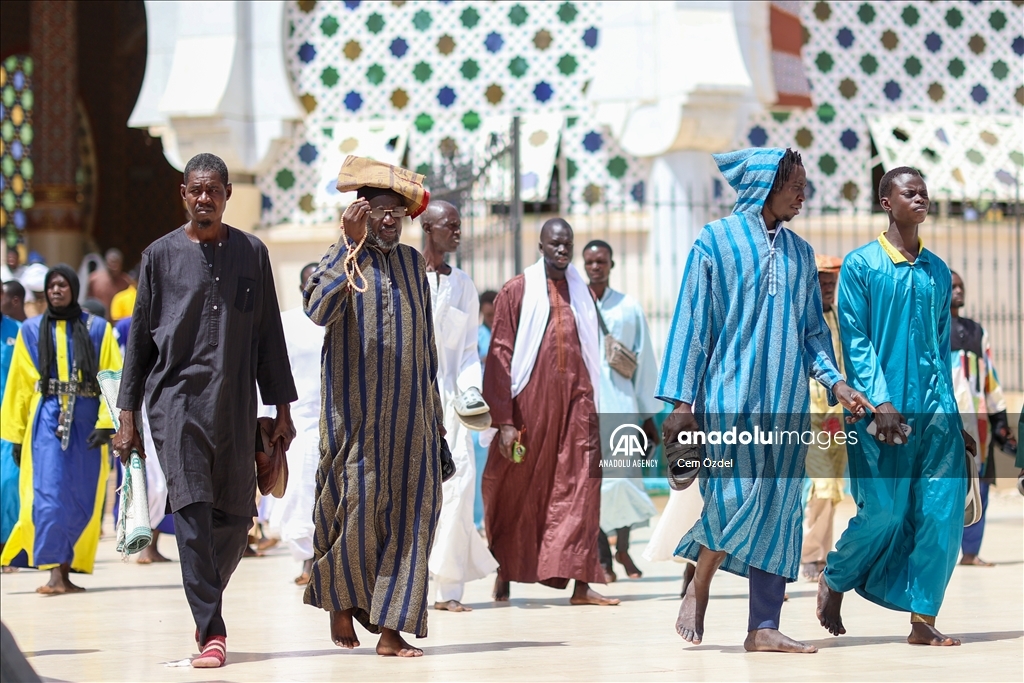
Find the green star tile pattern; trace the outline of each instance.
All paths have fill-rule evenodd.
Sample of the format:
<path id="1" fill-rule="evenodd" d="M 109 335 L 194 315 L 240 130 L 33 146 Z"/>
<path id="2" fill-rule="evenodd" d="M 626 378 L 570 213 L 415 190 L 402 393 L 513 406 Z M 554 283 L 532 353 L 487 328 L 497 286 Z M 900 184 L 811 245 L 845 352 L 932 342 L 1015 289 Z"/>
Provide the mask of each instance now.
<path id="1" fill-rule="evenodd" d="M 508 70 L 511 75 L 516 78 L 521 78 L 528 72 L 528 63 L 526 59 L 520 56 L 518 56 L 509 61 Z"/>
<path id="2" fill-rule="evenodd" d="M 521 26 L 526 22 L 530 14 L 524 6 L 520 4 L 516 4 L 509 10 L 508 17 L 510 23 L 514 26 Z"/>
<path id="3" fill-rule="evenodd" d="M 332 15 L 328 15 L 323 20 L 320 25 L 321 30 L 325 36 L 330 37 L 334 35 L 338 30 L 339 24 L 336 18 Z"/>

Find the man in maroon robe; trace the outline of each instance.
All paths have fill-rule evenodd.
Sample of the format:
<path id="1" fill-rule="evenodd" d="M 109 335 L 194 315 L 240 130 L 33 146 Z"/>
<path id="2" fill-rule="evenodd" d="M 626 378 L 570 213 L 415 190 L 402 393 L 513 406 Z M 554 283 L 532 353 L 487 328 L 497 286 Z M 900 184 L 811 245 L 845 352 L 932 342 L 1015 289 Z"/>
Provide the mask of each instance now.
<path id="1" fill-rule="evenodd" d="M 620 601 L 603 597 L 589 587 L 590 583 L 605 583 L 597 545 L 599 523 L 601 478 L 590 476 L 589 417 L 595 412 L 600 359 L 595 305 L 579 272 L 572 266 L 573 230 L 565 220 L 557 218 L 546 221 L 539 236 L 542 259 L 506 284 L 496 298 L 492 336 L 485 370 L 483 393 L 497 431 L 491 444 L 482 484 L 486 528 L 492 553 L 500 565 L 494 591 L 495 601 L 508 601 L 511 581 L 542 584 L 563 590 L 575 578 L 571 604 L 615 605 Z M 516 443 L 526 448 L 521 458 L 515 457 Z"/>

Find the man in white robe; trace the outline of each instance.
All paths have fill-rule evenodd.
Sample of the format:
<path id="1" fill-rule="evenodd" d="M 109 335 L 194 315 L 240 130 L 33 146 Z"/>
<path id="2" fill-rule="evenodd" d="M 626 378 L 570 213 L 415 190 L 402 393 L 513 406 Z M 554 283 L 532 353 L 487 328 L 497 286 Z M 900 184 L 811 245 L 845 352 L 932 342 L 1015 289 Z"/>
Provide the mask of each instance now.
<path id="1" fill-rule="evenodd" d="M 465 583 L 489 575 L 498 565 L 475 527 L 473 513 L 476 479 L 476 466 L 471 432 L 456 413 L 456 400 L 470 388 L 479 391 L 482 384 L 482 370 L 478 354 L 477 324 L 479 315 L 479 295 L 470 277 L 463 271 L 444 262 L 445 255 L 457 251 L 460 241 L 461 220 L 458 210 L 448 202 L 432 201 L 420 220 L 426 237 L 423 254 L 427 264 L 427 276 L 431 290 L 435 337 L 438 355 L 438 387 L 444 409 L 445 438 L 456 466 L 456 474 L 442 485 L 442 508 L 428 564 L 436 585 L 435 609 L 459 612 L 472 610 L 461 603 Z"/>
<path id="2" fill-rule="evenodd" d="M 645 527 L 658 511 L 643 487 L 642 470 L 635 462 L 652 452 L 659 439 L 652 419 L 665 405 L 653 396 L 657 387 L 658 371 L 647 323 L 641 306 L 632 297 L 609 288 L 609 277 L 614 264 L 612 247 L 604 241 L 594 239 L 583 248 L 584 265 L 599 313 L 600 347 L 601 360 L 599 404 L 602 460 L 628 461 L 630 466 L 602 467 L 601 506 L 599 545 L 602 563 L 608 582 L 616 580 L 607 535 L 616 534 L 615 560 L 621 564 L 630 578 L 640 578 L 642 574 L 628 554 L 630 529 Z M 643 429 L 648 447 L 645 454 L 614 451 L 610 442 L 616 429 L 629 422 Z M 618 341 L 634 354 L 637 364 L 630 378 L 610 366 L 607 355 L 608 337 Z M 636 435 L 634 430 L 618 430 L 619 435 Z"/>
<path id="3" fill-rule="evenodd" d="M 281 499 L 263 498 L 271 504 L 265 509 L 270 532 L 289 548 L 293 559 L 302 563 L 301 574 L 294 579 L 297 585 L 305 586 L 309 581 L 313 555 L 315 484 L 320 455 L 319 442 L 319 424 L 321 412 L 321 358 L 325 329 L 311 321 L 301 305 L 281 314 L 288 354 L 299 399 L 292 406 L 292 417 L 296 430 L 296 436 L 287 454 L 289 474 L 287 490 Z M 310 262 L 300 272 L 300 292 L 318 265 Z M 267 415 L 273 416 L 275 410 L 269 406 Z"/>

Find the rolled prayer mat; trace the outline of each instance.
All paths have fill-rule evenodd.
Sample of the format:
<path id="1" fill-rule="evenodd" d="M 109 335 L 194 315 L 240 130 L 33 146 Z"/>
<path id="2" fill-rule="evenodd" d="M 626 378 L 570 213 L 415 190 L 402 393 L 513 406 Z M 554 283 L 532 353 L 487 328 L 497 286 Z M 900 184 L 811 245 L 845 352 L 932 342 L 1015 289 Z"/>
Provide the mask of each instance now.
<path id="1" fill-rule="evenodd" d="M 133 449 L 124 470 L 124 477 L 120 491 L 119 519 L 117 521 L 117 549 L 125 560 L 130 555 L 140 552 L 152 542 L 145 465 L 137 450 Z M 122 372 L 105 370 L 97 373 L 97 378 L 102 396 L 109 410 L 115 429 L 119 429 L 119 411 L 116 404 Z M 141 415 L 136 411 L 135 422 L 137 429 L 141 430 L 142 425 Z"/>
<path id="2" fill-rule="evenodd" d="M 144 463 L 137 451 L 133 449 L 124 471 L 124 477 L 120 493 L 120 503 L 117 536 L 117 550 L 124 557 L 140 552 L 152 542 L 152 529 L 150 525 L 149 507 L 146 483 L 146 471 Z"/>

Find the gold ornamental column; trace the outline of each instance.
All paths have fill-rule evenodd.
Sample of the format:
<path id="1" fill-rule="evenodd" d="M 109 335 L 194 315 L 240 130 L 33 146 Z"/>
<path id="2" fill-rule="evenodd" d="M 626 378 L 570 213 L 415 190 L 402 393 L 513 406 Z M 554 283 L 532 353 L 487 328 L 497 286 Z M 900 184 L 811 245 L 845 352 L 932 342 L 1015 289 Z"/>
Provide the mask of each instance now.
<path id="1" fill-rule="evenodd" d="M 35 61 L 34 87 L 35 103 L 34 116 L 36 133 L 33 148 L 33 159 L 36 171 L 33 187 L 35 205 L 28 215 L 28 243 L 30 248 L 39 251 L 51 266 L 62 261 L 78 268 L 84 248 L 76 174 L 78 159 L 76 99 L 78 87 L 77 3 L 72 0 L 31 0 L 31 53 Z"/>

